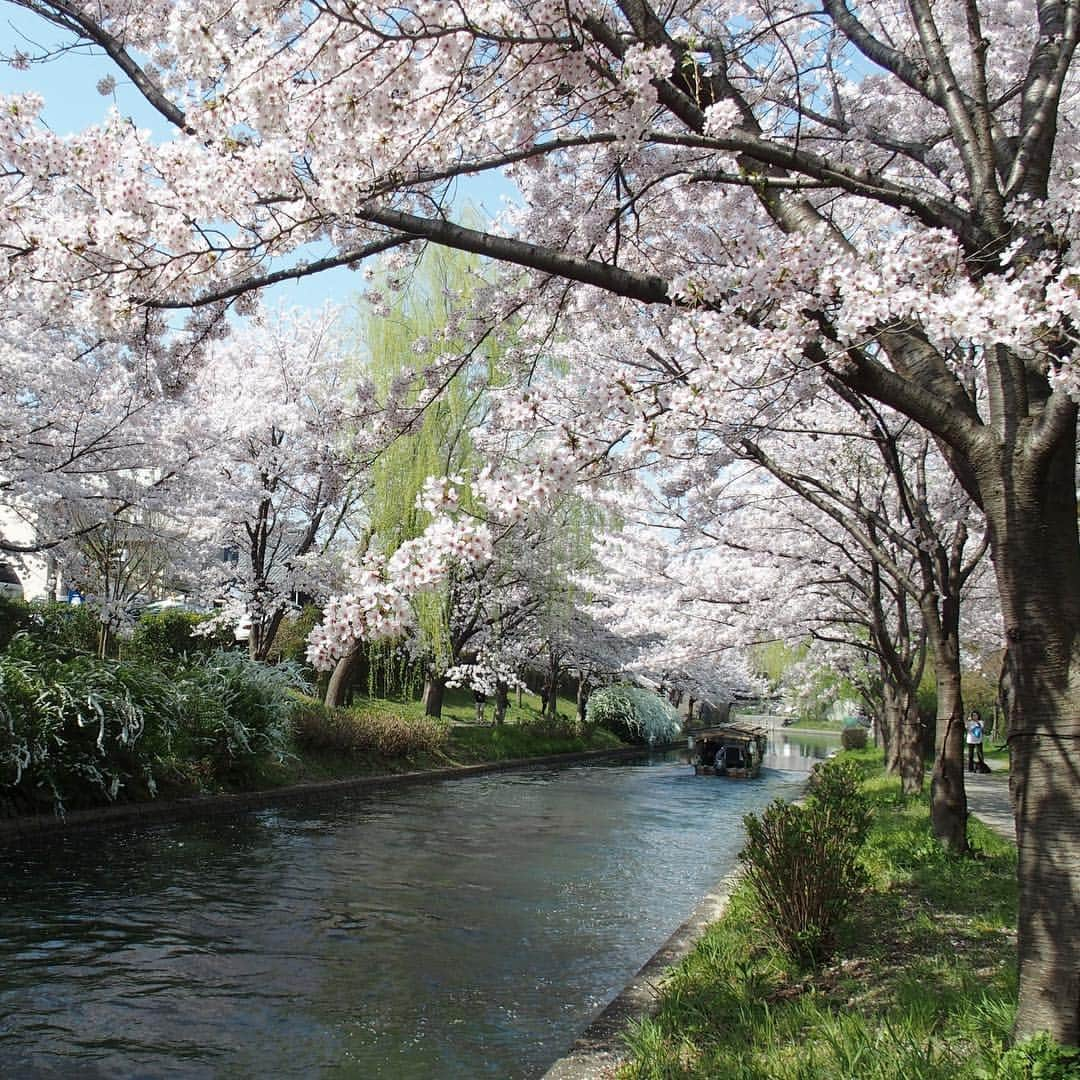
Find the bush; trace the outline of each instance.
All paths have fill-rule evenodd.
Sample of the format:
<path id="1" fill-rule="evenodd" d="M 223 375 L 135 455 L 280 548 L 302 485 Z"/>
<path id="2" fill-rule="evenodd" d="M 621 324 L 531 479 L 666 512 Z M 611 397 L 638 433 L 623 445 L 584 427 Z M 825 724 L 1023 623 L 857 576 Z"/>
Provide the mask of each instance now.
<path id="1" fill-rule="evenodd" d="M 345 755 L 375 754 L 391 757 L 407 757 L 423 753 L 434 753 L 442 747 L 447 737 L 447 725 L 428 718 L 411 719 L 400 713 L 367 709 L 330 709 L 315 701 L 304 700 L 296 712 L 294 738 L 298 746 L 308 749 L 336 752 Z"/>
<path id="2" fill-rule="evenodd" d="M 516 724 L 518 728 L 536 737 L 557 740 L 575 740 L 585 738 L 590 727 L 587 721 L 583 723 L 575 713 L 571 715 L 558 713 L 553 717 L 543 714 L 532 716 L 527 715 L 519 717 Z"/>
<path id="3" fill-rule="evenodd" d="M 629 688 L 625 686 L 610 686 L 596 690 L 590 695 L 586 707 L 586 715 L 587 723 L 592 726 L 603 727 L 621 737 L 629 737 L 635 721 L 635 712 L 634 705 L 627 692 Z"/>
<path id="4" fill-rule="evenodd" d="M 310 604 L 305 606 L 297 615 L 284 618 L 278 629 L 270 650 L 270 659 L 275 662 L 290 661 L 302 666 L 306 665 L 307 639 L 315 625 L 319 623 L 323 614 L 319 607 Z"/>
<path id="5" fill-rule="evenodd" d="M 24 645 L 24 655 L 0 654 L 0 787 L 17 813 L 36 810 L 43 801 L 51 801 L 59 814 L 69 805 L 92 805 L 126 796 L 153 796 L 162 777 L 233 770 L 267 754 L 282 761 L 289 749 L 290 717 L 298 702 L 291 690 L 305 686 L 292 666 L 266 667 L 238 653 L 215 652 L 187 666 L 168 668 L 146 662 L 101 660 L 87 654 L 64 659 Z"/>
<path id="6" fill-rule="evenodd" d="M 852 725 L 844 727 L 841 733 L 841 743 L 844 750 L 862 749 L 866 748 L 868 740 L 868 734 L 866 729 L 860 725 Z"/>
<path id="7" fill-rule="evenodd" d="M 1080 1075 L 1080 1048 L 1065 1046 L 1058 1043 L 1045 1031 L 1031 1037 L 1008 1050 L 1001 1058 L 994 1076 L 996 1080 L 1073 1080 Z"/>
<path id="8" fill-rule="evenodd" d="M 299 704 L 293 691 L 310 692 L 310 687 L 297 667 L 290 664 L 271 666 L 254 661 L 239 652 L 219 651 L 197 658 L 179 675 L 179 684 L 184 703 L 185 717 L 181 730 L 194 756 L 203 755 L 211 758 L 216 768 L 227 771 L 251 758 L 267 754 L 280 761 L 288 755 L 291 735 L 291 719 Z"/>
<path id="9" fill-rule="evenodd" d="M 9 790 L 23 809 L 50 798 L 59 814 L 68 803 L 84 804 L 116 799 L 124 788 L 154 793 L 159 762 L 168 752 L 180 715 L 180 699 L 173 681 L 157 670 L 143 665 L 98 660 L 86 654 L 69 660 L 41 658 L 34 660 L 8 655 L 0 658 L 0 785 Z"/>
<path id="10" fill-rule="evenodd" d="M 656 693 L 636 687 L 622 685 L 602 688 L 590 695 L 586 710 L 587 721 L 590 725 L 604 727 L 625 741 L 652 744 L 671 741 L 681 732 L 681 724 L 676 710 Z"/>
<path id="11" fill-rule="evenodd" d="M 196 633 L 196 628 L 210 617 L 198 613 L 174 609 L 143 614 L 136 622 L 131 640 L 125 651 L 131 655 L 159 662 L 175 662 L 190 654 L 208 654 L 231 644 L 234 636 L 230 630 L 222 629 L 208 635 Z"/>
<path id="12" fill-rule="evenodd" d="M 870 813 L 868 801 L 860 790 L 858 768 L 851 763 L 834 760 L 817 767 L 809 794 L 802 806 L 775 801 L 760 815 L 745 815 L 747 842 L 739 857 L 756 895 L 760 916 L 783 950 L 798 963 L 816 964 L 829 955 L 835 946 L 835 932 L 852 902 L 860 896 L 868 881 L 858 858 L 869 827 Z"/>
<path id="13" fill-rule="evenodd" d="M 9 650 L 29 637 L 33 649 L 43 654 L 69 659 L 81 654 L 96 654 L 97 650 L 101 624 L 94 610 L 86 606 L 48 601 L 30 605 L 30 614 L 26 630 L 12 641 Z"/>
<path id="14" fill-rule="evenodd" d="M 23 601 L 0 596 L 0 649 L 6 648 L 13 637 L 21 631 L 27 630 L 31 623 L 32 610 L 29 604 Z"/>

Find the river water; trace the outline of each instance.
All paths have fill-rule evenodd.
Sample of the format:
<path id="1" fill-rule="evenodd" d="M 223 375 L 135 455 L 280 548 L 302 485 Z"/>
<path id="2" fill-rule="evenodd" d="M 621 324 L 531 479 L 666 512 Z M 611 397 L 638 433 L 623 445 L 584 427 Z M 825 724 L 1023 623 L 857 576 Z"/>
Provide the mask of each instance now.
<path id="1" fill-rule="evenodd" d="M 338 798 L 332 803 L 248 813 L 234 819 L 79 834 L 6 851 L 0 889 L 0 1076 L 106 1078 L 506 1078 L 539 1076 L 693 909 L 701 896 L 735 865 L 744 813 L 798 794 L 810 765 L 830 744 L 779 736 L 760 779 L 748 782 L 697 777 L 673 754 L 641 762 L 531 769 Z"/>

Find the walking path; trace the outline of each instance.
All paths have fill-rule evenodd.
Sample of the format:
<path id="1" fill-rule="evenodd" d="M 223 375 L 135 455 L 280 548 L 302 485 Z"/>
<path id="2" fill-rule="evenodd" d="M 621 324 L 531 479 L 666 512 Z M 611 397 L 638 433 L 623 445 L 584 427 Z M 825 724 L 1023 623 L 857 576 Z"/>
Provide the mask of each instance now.
<path id="1" fill-rule="evenodd" d="M 1001 769 L 991 774 L 965 773 L 965 788 L 968 802 L 969 812 L 998 834 L 1016 842 L 1015 824 L 1008 786 L 1008 775 Z"/>

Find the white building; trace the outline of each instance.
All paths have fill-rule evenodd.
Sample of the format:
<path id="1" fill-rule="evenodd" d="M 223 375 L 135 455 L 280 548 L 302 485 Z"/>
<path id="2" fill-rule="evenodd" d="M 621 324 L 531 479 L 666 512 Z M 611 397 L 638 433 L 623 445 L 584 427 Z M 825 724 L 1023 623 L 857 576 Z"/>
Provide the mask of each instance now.
<path id="1" fill-rule="evenodd" d="M 45 553 L 22 554 L 0 552 L 0 561 L 11 566 L 18 575 L 23 587 L 24 599 L 31 600 L 45 598 L 50 590 L 50 579 L 54 590 L 57 584 L 55 571 L 51 571 L 50 560 Z M 7 507 L 0 506 L 0 538 L 8 542 L 22 546 L 32 546 L 37 539 L 35 528 L 23 518 Z"/>

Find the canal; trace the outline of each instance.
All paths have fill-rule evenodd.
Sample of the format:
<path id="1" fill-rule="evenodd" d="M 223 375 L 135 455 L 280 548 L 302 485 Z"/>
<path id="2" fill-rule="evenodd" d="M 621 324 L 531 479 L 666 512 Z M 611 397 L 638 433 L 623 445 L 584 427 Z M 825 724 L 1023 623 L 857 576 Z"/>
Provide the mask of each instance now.
<path id="1" fill-rule="evenodd" d="M 778 736 L 758 781 L 695 778 L 676 754 L 630 763 L 531 769 L 338 798 L 332 803 L 257 812 L 223 820 L 78 834 L 7 850 L 0 894 L 0 1076 L 133 1078 L 362 1077 L 415 1078 L 528 1077 L 540 1074 L 692 911 L 700 897 L 733 867 L 742 839 L 741 815 L 800 792 L 809 766 L 832 745 L 819 739 Z"/>

